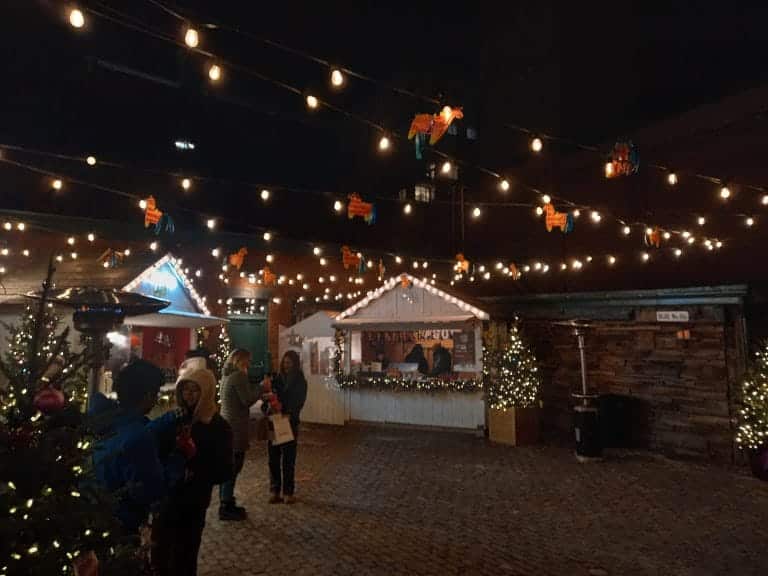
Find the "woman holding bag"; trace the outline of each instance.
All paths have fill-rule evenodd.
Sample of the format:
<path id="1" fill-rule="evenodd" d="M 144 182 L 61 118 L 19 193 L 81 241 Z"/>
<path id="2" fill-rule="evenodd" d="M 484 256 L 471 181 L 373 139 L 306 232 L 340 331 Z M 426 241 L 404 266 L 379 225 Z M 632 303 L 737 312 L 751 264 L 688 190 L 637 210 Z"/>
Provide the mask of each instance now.
<path id="1" fill-rule="evenodd" d="M 280 371 L 272 383 L 272 395 L 276 396 L 277 402 L 271 401 L 264 402 L 263 409 L 267 414 L 277 412 L 288 416 L 294 439 L 289 442 L 277 445 L 270 441 L 268 447 L 271 498 L 269 502 L 274 504 L 283 502 L 283 495 L 287 504 L 292 504 L 294 500 L 295 484 L 295 466 L 297 450 L 297 441 L 300 418 L 300 413 L 307 398 L 307 383 L 301 368 L 299 355 L 294 351 L 287 351 L 283 357 L 280 366 Z"/>

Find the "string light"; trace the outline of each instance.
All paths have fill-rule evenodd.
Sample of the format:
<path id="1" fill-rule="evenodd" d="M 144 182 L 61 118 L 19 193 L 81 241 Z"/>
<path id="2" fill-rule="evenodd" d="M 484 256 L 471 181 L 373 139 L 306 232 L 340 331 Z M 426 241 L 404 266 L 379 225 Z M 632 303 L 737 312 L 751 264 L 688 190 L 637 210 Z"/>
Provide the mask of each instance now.
<path id="1" fill-rule="evenodd" d="M 141 210 L 146 210 L 147 206 L 147 203 L 145 199 L 141 199 L 138 204 Z"/>
<path id="2" fill-rule="evenodd" d="M 482 213 L 480 207 L 475 207 L 472 212 L 472 216 L 476 219 L 480 217 Z"/>
<path id="3" fill-rule="evenodd" d="M 313 253 L 316 257 L 317 256 L 321 255 L 322 251 L 321 247 L 317 246 L 316 245 L 313 249 Z"/>
<path id="4" fill-rule="evenodd" d="M 191 187 L 191 180 L 188 178 L 183 178 L 181 181 L 181 187 L 185 190 L 189 190 Z"/>
<path id="5" fill-rule="evenodd" d="M 579 209 L 574 209 L 576 210 L 573 210 L 572 214 L 574 218 L 579 218 L 581 213 Z"/>
<path id="6" fill-rule="evenodd" d="M 574 260 L 572 264 L 572 268 L 575 270 L 579 270 L 583 267 L 583 263 L 580 260 L 576 259 L 578 260 Z"/>
<path id="7" fill-rule="evenodd" d="M 156 241 L 152 241 L 149 246 L 151 251 L 156 251 L 158 247 L 158 243 Z"/>
<path id="8" fill-rule="evenodd" d="M 13 227 L 12 223 L 10 222 L 5 222 L 4 225 L 4 229 L 8 231 L 11 231 Z"/>
<path id="9" fill-rule="evenodd" d="M 402 264 L 402 258 L 399 256 L 395 256 L 395 262 L 398 264 Z"/>
<path id="10" fill-rule="evenodd" d="M 270 198 L 271 194 L 269 190 L 267 189 L 262 189 L 260 193 L 260 197 L 262 201 L 267 202 Z"/>
<path id="11" fill-rule="evenodd" d="M 211 252 L 211 253 L 214 258 L 218 258 L 220 255 L 220 249 L 218 248 L 214 248 Z"/>
<path id="12" fill-rule="evenodd" d="M 86 158 L 86 163 L 90 166 L 95 166 L 97 162 L 95 157 L 91 155 Z"/>
<path id="13" fill-rule="evenodd" d="M 536 215 L 539 216 L 543 215 L 544 211 L 543 207 L 541 206 L 537 206 L 535 210 Z"/>
<path id="14" fill-rule="evenodd" d="M 676 174 L 677 173 L 671 172 L 667 175 L 667 181 L 670 186 L 675 186 L 678 182 L 678 178 Z"/>
<path id="15" fill-rule="evenodd" d="M 214 219 L 208 219 L 206 222 L 206 226 L 211 230 L 213 230 L 216 226 L 216 220 Z"/>
<path id="16" fill-rule="evenodd" d="M 129 249 L 125 249 L 123 252 L 124 256 L 130 256 L 131 252 L 131 250 Z"/>
<path id="17" fill-rule="evenodd" d="M 335 212 L 341 212 L 343 209 L 343 204 L 341 201 L 337 200 L 334 203 L 333 207 Z"/>
<path id="18" fill-rule="evenodd" d="M 311 95 L 307 95 L 306 98 L 306 103 L 309 109 L 317 109 L 319 102 L 317 98 L 315 96 Z"/>
<path id="19" fill-rule="evenodd" d="M 653 233 L 653 228 L 649 227 L 647 227 L 645 232 L 647 236 L 651 236 Z"/>
<path id="20" fill-rule="evenodd" d="M 680 248 L 676 248 L 674 251 L 674 255 L 678 258 L 682 256 L 683 253 L 681 249 Z"/>
<path id="21" fill-rule="evenodd" d="M 184 40 L 185 38 L 185 43 L 188 47 L 192 48 L 196 48 L 199 44 L 199 35 L 196 29 L 190 27 L 186 29 Z"/>
<path id="22" fill-rule="evenodd" d="M 646 262 L 650 260 L 650 254 L 646 252 L 643 252 L 641 255 L 641 260 L 642 258 L 643 262 Z"/>
<path id="23" fill-rule="evenodd" d="M 530 149 L 535 153 L 540 153 L 543 148 L 543 143 L 540 137 L 534 137 L 530 142 Z"/>
<path id="24" fill-rule="evenodd" d="M 216 64 L 212 64 L 208 69 L 208 73 L 209 79 L 213 82 L 218 82 L 221 78 L 222 72 L 220 66 Z"/>
<path id="25" fill-rule="evenodd" d="M 322 266 L 326 266 L 327 264 L 328 263 L 326 258 L 322 257 L 321 257 L 319 261 L 320 265 Z"/>
<path id="26" fill-rule="evenodd" d="M 692 234 L 688 231 L 683 231 L 681 235 L 682 235 L 683 238 L 688 239 L 691 235 Z"/>
<path id="27" fill-rule="evenodd" d="M 24 249 L 22 252 L 22 253 L 25 257 L 29 257 L 30 253 L 31 252 L 27 249 Z"/>
<path id="28" fill-rule="evenodd" d="M 76 260 L 78 256 L 77 252 L 72 252 L 71 254 L 71 258 L 74 260 Z"/>
<path id="29" fill-rule="evenodd" d="M 697 220 L 699 226 L 704 226 L 706 223 L 706 218 L 702 216 L 699 216 Z"/>
<path id="30" fill-rule="evenodd" d="M 412 206 L 410 203 L 406 203 L 403 208 L 403 210 L 404 214 L 409 215 L 412 213 Z"/>
<path id="31" fill-rule="evenodd" d="M 615 256 L 611 255 L 609 255 L 607 259 L 609 267 L 615 265 L 617 260 Z"/>
<path id="32" fill-rule="evenodd" d="M 450 161 L 446 161 L 442 164 L 441 171 L 443 174 L 447 174 L 451 173 L 452 165 Z"/>
<path id="33" fill-rule="evenodd" d="M 267 253 L 266 258 L 267 263 L 273 263 L 274 261 L 274 257 L 272 254 L 268 254 Z"/>
<path id="34" fill-rule="evenodd" d="M 695 243 L 695 237 L 691 236 L 692 237 L 689 237 L 687 241 L 689 245 L 691 245 Z"/>
<path id="35" fill-rule="evenodd" d="M 627 236 L 630 235 L 631 231 L 631 230 L 630 226 L 626 225 L 622 228 L 622 231 L 623 235 Z"/>
<path id="36" fill-rule="evenodd" d="M 272 240 L 272 236 L 271 232 L 267 231 L 268 232 L 264 232 L 263 237 L 264 241 L 269 242 Z"/>
<path id="37" fill-rule="evenodd" d="M 669 240 L 671 237 L 671 233 L 667 231 L 663 233 L 663 236 L 665 240 Z"/>
<path id="38" fill-rule="evenodd" d="M 63 187 L 63 183 L 61 179 L 54 179 L 52 182 L 52 186 L 54 190 L 60 191 Z"/>
<path id="39" fill-rule="evenodd" d="M 731 193 L 730 189 L 726 186 L 725 185 L 721 187 L 720 192 L 720 196 L 723 200 L 727 200 L 731 197 Z"/>
<path id="40" fill-rule="evenodd" d="M 331 80 L 331 83 L 334 87 L 339 88 L 345 83 L 345 78 L 341 70 L 337 69 L 333 69 L 330 76 Z"/>
<path id="41" fill-rule="evenodd" d="M 380 151 L 385 151 L 389 149 L 391 144 L 390 139 L 385 135 L 380 138 L 378 145 Z"/>
<path id="42" fill-rule="evenodd" d="M 79 29 L 83 28 L 85 24 L 85 20 L 83 12 L 80 9 L 74 8 L 69 11 L 69 21 L 72 27 Z"/>
<path id="43" fill-rule="evenodd" d="M 72 236 L 67 239 L 67 244 L 71 246 L 75 244 L 76 240 L 74 236 L 73 238 Z"/>
<path id="44" fill-rule="evenodd" d="M 602 218 L 598 211 L 592 211 L 591 215 L 591 219 L 596 223 L 598 223 L 600 222 Z"/>
<path id="45" fill-rule="evenodd" d="M 745 223 L 747 227 L 751 227 L 753 226 L 755 222 L 754 218 L 750 217 L 748 217 L 745 219 Z"/>
<path id="46" fill-rule="evenodd" d="M 502 179 L 499 184 L 500 189 L 504 192 L 507 192 L 510 188 L 510 184 L 508 180 L 506 179 Z"/>

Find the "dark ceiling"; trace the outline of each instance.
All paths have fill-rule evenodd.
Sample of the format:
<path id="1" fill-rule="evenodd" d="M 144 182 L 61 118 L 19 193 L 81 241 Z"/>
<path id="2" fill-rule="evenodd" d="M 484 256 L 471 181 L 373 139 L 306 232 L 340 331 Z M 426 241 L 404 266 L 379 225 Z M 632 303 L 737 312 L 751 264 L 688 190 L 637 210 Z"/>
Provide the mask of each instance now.
<path id="1" fill-rule="evenodd" d="M 0 142 L 79 156 L 91 154 L 141 168 L 225 179 L 233 183 L 199 181 L 186 193 L 172 176 L 106 167 L 94 169 L 7 150 L 7 156 L 48 170 L 143 196 L 153 193 L 183 228 L 199 226 L 202 213 L 223 216 L 229 230 L 243 232 L 266 227 L 285 237 L 447 260 L 463 249 L 473 259 L 563 257 L 575 250 L 598 250 L 606 240 L 572 234 L 566 241 L 547 235 L 528 209 L 495 208 L 482 223 L 471 223 L 466 215 L 473 201 L 500 201 L 494 180 L 471 168 L 460 172 L 467 205 L 463 242 L 452 185 L 440 184 L 437 203 L 403 218 L 397 192 L 424 179 L 426 162 L 416 160 L 411 143 L 399 142 L 387 157 L 376 153 L 377 131 L 327 108 L 308 114 L 302 98 L 264 80 L 226 67 L 222 84 L 211 88 L 205 76 L 206 58 L 86 11 L 88 28 L 79 32 L 67 26 L 63 1 L 7 2 L 0 25 L 4 87 L 0 94 Z M 566 146 L 549 149 L 547 158 L 532 166 L 525 136 L 503 125 L 511 123 L 597 145 L 685 111 L 765 83 L 763 40 L 765 13 L 748 2 L 709 7 L 690 1 L 658 4 L 646 2 L 521 2 L 458 4 L 431 2 L 194 2 L 164 3 L 197 23 L 215 22 L 307 52 L 380 80 L 379 85 L 353 78 L 341 93 L 330 91 L 327 68 L 247 36 L 201 27 L 203 47 L 262 75 L 311 92 L 349 112 L 403 134 L 415 112 L 434 112 L 438 106 L 393 92 L 386 84 L 465 108 L 461 127 L 477 129 L 477 141 L 449 135 L 438 145 L 442 151 L 564 195 L 577 193 L 579 201 L 631 212 L 635 218 L 647 217 L 648 202 L 605 202 L 612 189 L 568 188 L 568 177 L 558 174 L 559 166 L 573 166 L 574 151 Z M 0 207 L 117 220 L 140 219 L 133 200 L 82 185 L 68 185 L 64 193 L 52 194 L 39 175 L 3 164 Z M 81 6 L 181 39 L 181 22 L 149 0 L 83 1 Z M 371 227 L 332 214 L 332 198 L 320 192 L 379 197 L 379 222 Z M 178 137 L 195 141 L 197 149 L 179 153 L 172 144 Z M 278 191 L 267 207 L 257 197 L 262 184 Z M 529 202 L 536 199 L 520 187 L 507 200 Z M 689 169 L 707 170 L 691 158 Z M 590 166 L 598 176 L 601 160 Z"/>

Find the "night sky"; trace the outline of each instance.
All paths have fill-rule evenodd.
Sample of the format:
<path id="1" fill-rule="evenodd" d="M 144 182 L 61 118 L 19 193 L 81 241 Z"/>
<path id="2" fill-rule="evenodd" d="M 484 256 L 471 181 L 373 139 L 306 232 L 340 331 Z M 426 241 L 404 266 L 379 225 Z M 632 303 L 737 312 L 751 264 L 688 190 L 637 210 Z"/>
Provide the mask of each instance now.
<path id="1" fill-rule="evenodd" d="M 414 113 L 438 111 L 439 106 L 391 91 L 388 84 L 465 109 L 459 136 L 447 136 L 437 147 L 448 154 L 560 191 L 556 170 L 579 154 L 567 146 L 552 148 L 545 165 L 531 166 L 527 137 L 503 125 L 510 123 L 600 146 L 658 121 L 761 85 L 767 76 L 762 37 L 766 12 L 747 2 L 707 7 L 697 2 L 673 2 L 661 7 L 649 2 L 597 3 L 512 2 L 500 8 L 484 2 L 453 6 L 445 2 L 217 3 L 198 1 L 171 5 L 201 27 L 202 47 L 261 74 L 311 92 L 348 111 L 403 134 Z M 0 36 L 4 56 L 0 142 L 73 155 L 95 155 L 137 167 L 226 179 L 234 183 L 197 183 L 185 193 L 174 177 L 135 170 L 99 169 L 98 173 L 40 157 L 18 154 L 13 158 L 144 196 L 151 193 L 174 212 L 180 228 L 199 226 L 199 211 L 225 217 L 228 229 L 244 232 L 266 226 L 287 238 L 352 244 L 361 249 L 399 251 L 421 257 L 449 259 L 460 249 L 477 258 L 533 256 L 532 243 L 557 257 L 571 249 L 544 235 L 529 214 L 511 211 L 465 231 L 463 243 L 448 204 L 425 206 L 405 222 L 398 202 L 379 201 L 379 223 L 372 227 L 334 216 L 324 192 L 396 199 L 399 190 L 424 180 L 426 161 L 416 161 L 411 143 L 400 141 L 387 157 L 375 153 L 379 132 L 327 109 L 308 113 L 302 98 L 271 83 L 225 67 L 223 83 L 211 87 L 205 75 L 206 58 L 86 12 L 88 8 L 182 40 L 182 23 L 149 1 L 81 2 L 89 19 L 87 30 L 76 32 L 66 23 L 64 2 L 5 0 Z M 135 202 L 81 186 L 69 186 L 66 194 L 52 194 L 34 174 L 1 165 L 2 207 L 124 221 Z M 334 94 L 328 83 L 328 68 L 232 31 L 202 27 L 211 21 L 298 49 L 381 81 L 377 84 L 351 78 L 343 91 Z M 460 174 L 467 202 L 499 200 L 494 180 L 469 168 Z M 278 191 L 267 208 L 257 197 L 262 184 Z M 196 151 L 178 152 L 172 144 L 179 137 L 195 141 Z M 465 128 L 477 130 L 477 141 L 464 138 Z M 442 186 L 437 199 L 448 201 L 452 193 Z M 522 190 L 508 200 L 532 201 Z M 628 203 L 639 217 L 649 207 Z M 599 178 L 601 159 L 592 167 Z"/>

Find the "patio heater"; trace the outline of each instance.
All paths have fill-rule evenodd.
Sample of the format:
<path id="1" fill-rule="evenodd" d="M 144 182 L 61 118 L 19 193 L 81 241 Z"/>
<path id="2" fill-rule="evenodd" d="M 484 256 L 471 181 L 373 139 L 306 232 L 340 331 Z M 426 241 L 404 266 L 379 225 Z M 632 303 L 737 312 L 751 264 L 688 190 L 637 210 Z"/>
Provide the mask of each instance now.
<path id="1" fill-rule="evenodd" d="M 576 458 L 582 462 L 596 461 L 602 459 L 602 445 L 599 430 L 598 394 L 590 393 L 587 383 L 587 373 L 585 349 L 585 331 L 591 326 L 586 323 L 575 321 L 555 322 L 556 325 L 572 328 L 572 334 L 576 336 L 580 362 L 581 391 L 572 393 L 574 400 L 574 430 L 576 445 Z"/>
<path id="2" fill-rule="evenodd" d="M 102 289 L 90 287 L 70 288 L 49 290 L 48 301 L 54 304 L 73 308 L 73 325 L 76 330 L 88 336 L 87 350 L 89 359 L 88 398 L 89 408 L 93 395 L 98 391 L 103 378 L 104 366 L 107 356 L 106 334 L 118 328 L 126 317 L 158 312 L 169 305 L 169 301 L 129 292 L 124 292 L 112 289 Z M 28 293 L 27 297 L 38 299 L 42 298 L 42 292 Z"/>

